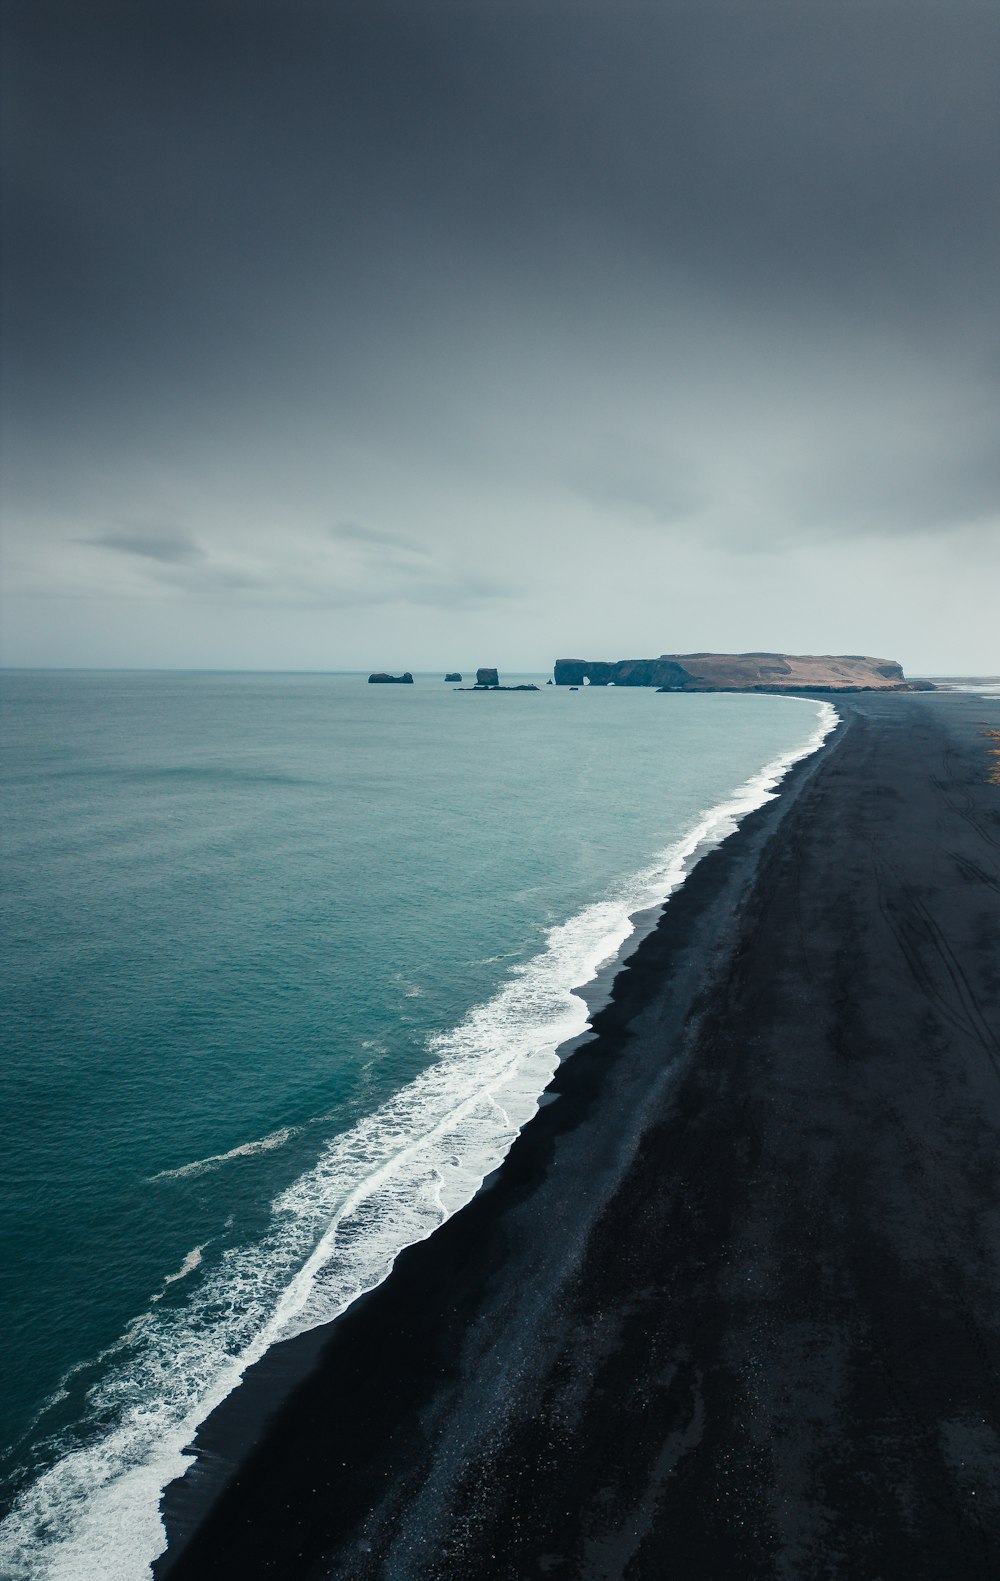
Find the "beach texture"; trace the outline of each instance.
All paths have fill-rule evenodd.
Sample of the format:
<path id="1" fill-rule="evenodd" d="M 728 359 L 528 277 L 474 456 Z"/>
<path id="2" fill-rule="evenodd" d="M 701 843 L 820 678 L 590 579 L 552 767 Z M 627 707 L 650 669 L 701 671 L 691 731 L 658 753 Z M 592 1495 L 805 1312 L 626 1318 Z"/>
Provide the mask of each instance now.
<path id="1" fill-rule="evenodd" d="M 993 1577 L 1000 1569 L 1000 809 L 986 732 L 1000 724 L 997 702 L 972 695 L 861 696 L 837 702 L 844 722 L 822 751 L 793 770 L 781 795 L 701 862 L 622 973 L 589 1041 L 559 1067 L 547 1102 L 486 1189 L 429 1240 L 402 1253 L 390 1278 L 322 1334 L 276 1348 L 199 1434 L 200 1465 L 166 1495 L 170 1547 L 157 1578 L 272 1576 L 512 1581 L 516 1578 L 848 1578 Z"/>

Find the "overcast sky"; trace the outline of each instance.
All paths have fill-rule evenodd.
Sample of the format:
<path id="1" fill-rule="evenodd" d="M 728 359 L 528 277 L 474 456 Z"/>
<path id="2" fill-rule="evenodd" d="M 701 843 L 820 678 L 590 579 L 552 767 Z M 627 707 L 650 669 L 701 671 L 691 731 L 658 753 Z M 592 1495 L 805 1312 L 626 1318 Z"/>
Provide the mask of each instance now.
<path id="1" fill-rule="evenodd" d="M 877 653 L 919 674 L 1000 670 L 1000 7 L 992 0 L 830 0 L 580 3 L 179 0 L 20 0 L 5 7 L 2 494 L 4 664 L 287 668 L 548 667 L 557 656 L 617 658 L 699 649 Z"/>

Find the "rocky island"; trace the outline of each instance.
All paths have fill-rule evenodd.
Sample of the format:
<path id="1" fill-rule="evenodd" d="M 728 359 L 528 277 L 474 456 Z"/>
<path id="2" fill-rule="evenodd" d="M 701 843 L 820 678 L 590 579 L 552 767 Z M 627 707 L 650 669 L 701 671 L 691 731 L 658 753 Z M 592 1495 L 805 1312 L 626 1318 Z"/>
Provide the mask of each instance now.
<path id="1" fill-rule="evenodd" d="M 398 676 L 385 672 L 377 672 L 369 675 L 368 680 L 369 684 L 413 684 L 413 676 L 411 672 L 404 672 Z"/>
<path id="2" fill-rule="evenodd" d="M 481 692 L 534 692 L 540 689 L 534 684 L 522 684 L 511 686 L 500 684 L 499 673 L 497 667 L 479 667 L 476 673 L 476 682 L 474 686 L 457 688 L 459 690 Z"/>
<path id="3" fill-rule="evenodd" d="M 730 654 L 704 652 L 691 654 L 666 654 L 657 658 L 611 661 L 557 660 L 553 671 L 556 686 L 602 685 L 655 687 L 663 691 L 704 692 L 716 691 L 797 692 L 838 692 L 934 690 L 931 682 L 907 680 L 899 663 L 869 656 L 853 655 L 792 655 L 762 652 Z"/>

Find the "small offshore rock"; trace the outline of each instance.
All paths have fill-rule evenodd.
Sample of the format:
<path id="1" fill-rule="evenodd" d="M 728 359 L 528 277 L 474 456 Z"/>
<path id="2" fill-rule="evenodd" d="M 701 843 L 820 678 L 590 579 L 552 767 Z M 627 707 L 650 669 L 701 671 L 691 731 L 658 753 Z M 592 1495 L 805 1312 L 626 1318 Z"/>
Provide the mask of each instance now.
<path id="1" fill-rule="evenodd" d="M 476 686 L 483 688 L 499 688 L 499 676 L 497 668 L 479 667 L 476 673 Z"/>
<path id="2" fill-rule="evenodd" d="M 471 692 L 484 694 L 488 691 L 492 694 L 519 692 L 536 692 L 540 689 L 535 683 L 506 686 L 502 685 L 488 686 L 477 685 L 470 687 L 462 687 L 455 689 L 464 692 Z"/>
<path id="3" fill-rule="evenodd" d="M 369 675 L 368 680 L 369 684 L 413 684 L 413 675 L 409 672 L 404 672 L 400 675 L 395 675 L 385 672 L 377 672 Z"/>
<path id="4" fill-rule="evenodd" d="M 444 679 L 446 683 L 460 683 L 463 678 L 462 674 L 459 672 L 449 672 L 445 675 Z"/>

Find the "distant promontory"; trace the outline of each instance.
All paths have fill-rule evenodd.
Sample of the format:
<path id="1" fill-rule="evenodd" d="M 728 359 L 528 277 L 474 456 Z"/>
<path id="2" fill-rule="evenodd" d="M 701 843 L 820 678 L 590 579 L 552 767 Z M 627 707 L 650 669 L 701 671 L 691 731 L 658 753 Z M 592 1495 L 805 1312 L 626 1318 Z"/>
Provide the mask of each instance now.
<path id="1" fill-rule="evenodd" d="M 907 680 L 899 662 L 861 655 L 793 655 L 764 652 L 725 654 L 705 652 L 689 654 L 667 654 L 657 658 L 610 661 L 558 659 L 553 670 L 556 686 L 602 685 L 654 687 L 668 691 L 691 692 L 727 691 L 802 692 L 910 691 L 934 689 L 929 682 Z"/>

